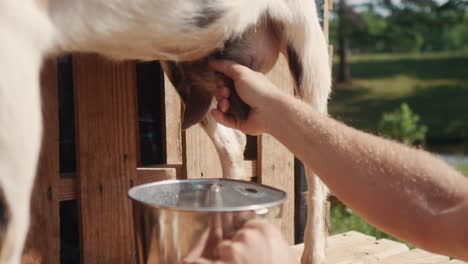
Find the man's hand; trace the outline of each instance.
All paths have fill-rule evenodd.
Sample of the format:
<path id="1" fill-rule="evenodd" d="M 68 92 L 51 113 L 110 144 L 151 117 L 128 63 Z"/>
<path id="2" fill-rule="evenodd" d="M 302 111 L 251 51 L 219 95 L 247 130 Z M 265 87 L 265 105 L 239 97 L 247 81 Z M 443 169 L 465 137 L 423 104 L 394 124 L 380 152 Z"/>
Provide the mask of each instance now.
<path id="1" fill-rule="evenodd" d="M 242 229 L 237 232 L 232 239 L 221 242 L 215 250 L 220 259 L 216 260 L 210 260 L 203 258 L 194 258 L 192 253 L 190 259 L 184 260 L 183 264 L 289 264 L 298 262 L 292 253 L 287 243 L 278 229 L 271 224 L 263 220 L 251 220 L 244 225 Z"/>
<path id="2" fill-rule="evenodd" d="M 236 90 L 242 100 L 251 107 L 248 120 L 239 120 L 228 113 L 230 107 L 228 99 L 231 92 L 226 86 L 223 80 L 217 80 L 217 91 L 216 98 L 218 102 L 218 107 L 212 111 L 213 117 L 220 123 L 226 126 L 240 130 L 251 135 L 258 135 L 266 132 L 272 121 L 270 116 L 269 109 L 274 106 L 275 100 L 279 100 L 283 95 L 263 74 L 253 71 L 246 67 L 235 63 L 231 61 L 210 61 L 210 67 L 214 70 L 223 74 L 233 80 Z"/>

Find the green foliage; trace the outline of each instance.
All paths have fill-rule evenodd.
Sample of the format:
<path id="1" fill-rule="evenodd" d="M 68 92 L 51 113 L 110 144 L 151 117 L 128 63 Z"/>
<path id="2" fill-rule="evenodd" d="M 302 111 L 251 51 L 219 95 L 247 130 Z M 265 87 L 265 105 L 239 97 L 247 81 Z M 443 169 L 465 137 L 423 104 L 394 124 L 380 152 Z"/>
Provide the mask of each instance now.
<path id="1" fill-rule="evenodd" d="M 404 102 L 400 107 L 392 112 L 383 114 L 381 120 L 379 124 L 379 133 L 388 138 L 394 139 L 408 145 L 414 145 L 412 144 L 423 142 L 425 138 L 427 131 L 427 127 L 419 124 L 421 118 L 411 110 L 409 106 Z"/>
<path id="2" fill-rule="evenodd" d="M 329 111 L 332 116 L 356 128 L 373 133 L 377 133 L 382 112 L 389 112 L 398 107 L 403 103 L 407 103 L 421 118 L 421 122 L 429 128 L 426 137 L 428 141 L 452 141 L 468 142 L 468 54 L 458 53 L 426 53 L 424 54 L 388 54 L 351 56 L 349 61 L 352 75 L 354 79 L 352 83 L 341 85 L 335 88 L 329 104 Z M 336 72 L 336 64 L 333 68 Z"/>
<path id="3" fill-rule="evenodd" d="M 350 210 L 350 209 L 340 205 L 336 205 L 331 207 L 331 231 L 330 229 L 331 234 L 338 234 L 346 232 L 353 230 L 369 235 L 374 236 L 378 238 L 389 238 L 389 236 L 373 227 L 360 217 Z"/>
<path id="4" fill-rule="evenodd" d="M 468 177 L 468 164 L 464 163 L 459 163 L 461 164 L 457 164 L 455 167 L 466 176 Z"/>
<path id="5" fill-rule="evenodd" d="M 351 209 L 347 208 L 340 203 L 332 204 L 330 215 L 331 224 L 330 231 L 331 234 L 339 234 L 353 230 L 353 231 L 357 231 L 380 239 L 384 238 L 398 241 L 397 239 L 379 230 L 365 221 L 365 220 L 353 212 Z M 412 247 L 411 244 L 407 246 Z"/>
<path id="6" fill-rule="evenodd" d="M 456 25 L 443 33 L 443 39 L 446 40 L 445 44 L 447 49 L 457 50 L 464 51 L 468 51 L 468 13 L 466 16 L 465 14 L 464 22 L 460 24 Z"/>
<path id="7" fill-rule="evenodd" d="M 353 14 L 354 21 L 359 20 L 361 25 L 357 26 L 351 23 L 347 23 L 347 31 L 348 45 L 351 50 L 362 53 L 378 53 L 389 52 L 412 53 L 438 51 L 462 51 L 468 49 L 468 1 L 458 0 L 439 1 L 435 0 L 405 0 L 396 5 L 397 1 L 385 0 L 370 1 L 366 4 L 355 6 L 347 12 Z M 338 29 L 336 21 L 337 16 L 331 16 L 330 29 L 332 42 L 337 43 L 337 35 L 333 32 Z"/>

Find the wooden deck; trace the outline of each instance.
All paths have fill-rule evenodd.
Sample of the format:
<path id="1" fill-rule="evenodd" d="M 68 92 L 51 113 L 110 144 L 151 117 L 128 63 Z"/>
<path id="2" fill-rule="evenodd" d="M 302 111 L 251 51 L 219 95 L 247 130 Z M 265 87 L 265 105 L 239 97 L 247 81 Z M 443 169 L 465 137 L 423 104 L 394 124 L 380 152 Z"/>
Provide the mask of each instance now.
<path id="1" fill-rule="evenodd" d="M 377 240 L 373 237 L 365 235 L 354 231 L 329 237 L 328 242 L 328 247 L 326 253 L 327 257 L 326 264 L 354 264 L 358 263 L 367 264 L 373 263 L 378 264 L 468 264 L 467 262 L 456 260 L 450 260 L 449 257 L 434 254 L 418 249 L 411 250 L 404 244 L 386 239 Z M 293 247 L 299 260 L 303 250 L 303 243 Z"/>

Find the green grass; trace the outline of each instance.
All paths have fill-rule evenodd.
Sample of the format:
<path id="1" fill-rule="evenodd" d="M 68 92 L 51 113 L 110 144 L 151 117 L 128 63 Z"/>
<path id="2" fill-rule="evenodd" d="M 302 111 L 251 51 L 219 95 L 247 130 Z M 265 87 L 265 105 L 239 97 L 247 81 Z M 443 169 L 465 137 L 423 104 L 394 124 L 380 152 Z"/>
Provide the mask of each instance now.
<path id="1" fill-rule="evenodd" d="M 351 210 L 340 203 L 332 205 L 330 213 L 331 225 L 330 234 L 338 234 L 346 232 L 353 230 L 375 237 L 378 239 L 384 238 L 399 241 L 399 240 L 379 230 L 365 221 L 364 219 L 359 216 Z M 413 247 L 411 245 L 407 244 L 409 247 Z"/>
<path id="2" fill-rule="evenodd" d="M 353 83 L 336 86 L 332 95 L 330 103 L 330 114 L 352 126 L 371 132 L 376 132 L 378 123 L 381 117 L 382 113 L 391 111 L 406 101 L 414 112 L 421 116 L 421 121 L 429 127 L 428 138 L 440 140 L 453 139 L 468 140 L 468 55 L 442 53 L 444 54 L 411 55 L 368 55 L 354 56 L 350 58 L 350 65 Z M 335 64 L 334 69 L 339 68 Z"/>
<path id="3" fill-rule="evenodd" d="M 388 235 L 369 224 L 363 219 L 353 212 L 352 210 L 341 205 L 334 205 L 331 209 L 331 227 L 330 234 L 338 234 L 353 230 L 379 238 L 392 238 Z"/>
<path id="4" fill-rule="evenodd" d="M 468 177 L 468 164 L 457 164 L 455 167 L 466 176 Z"/>
<path id="5" fill-rule="evenodd" d="M 354 56 L 350 58 L 351 73 L 353 77 L 352 83 L 335 87 L 329 106 L 329 111 L 331 115 L 354 127 L 375 133 L 382 113 L 392 111 L 405 101 L 416 114 L 420 115 L 422 123 L 429 127 L 427 138 L 437 140 L 460 140 L 468 141 L 468 54 L 458 54 L 440 53 L 438 54 L 426 54 L 412 55 L 398 54 L 366 55 Z M 335 234 L 355 230 L 379 238 L 393 238 L 369 224 L 356 214 L 338 202 L 334 202 L 331 211 L 331 233 Z M 454 166 L 468 177 L 468 164 L 461 164 Z M 337 64 L 333 68 L 337 70 Z"/>

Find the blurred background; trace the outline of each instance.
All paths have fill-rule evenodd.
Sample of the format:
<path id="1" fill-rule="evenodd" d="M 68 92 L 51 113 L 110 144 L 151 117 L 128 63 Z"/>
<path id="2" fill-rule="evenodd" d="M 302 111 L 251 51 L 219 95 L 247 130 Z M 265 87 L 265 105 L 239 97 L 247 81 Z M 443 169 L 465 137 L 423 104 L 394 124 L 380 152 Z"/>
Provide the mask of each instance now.
<path id="1" fill-rule="evenodd" d="M 335 0 L 333 13 L 330 23 L 330 31 L 331 43 L 334 47 L 334 89 L 330 102 L 330 115 L 353 127 L 399 141 L 403 143 L 428 150 L 443 159 L 468 176 L 468 0 L 460 0 Z M 367 223 L 332 196 L 331 221 L 331 233 L 339 233 L 351 230 L 357 230 L 380 238 L 388 236 Z"/>

